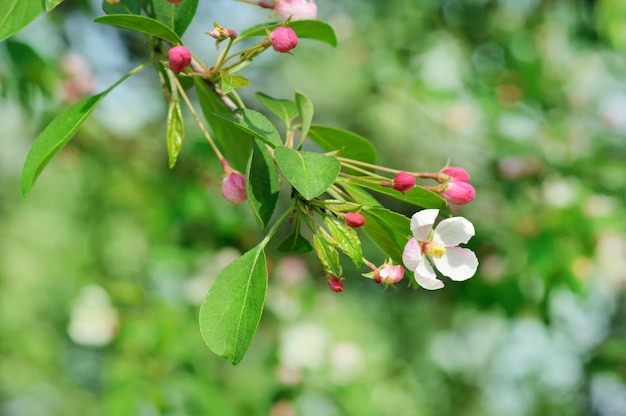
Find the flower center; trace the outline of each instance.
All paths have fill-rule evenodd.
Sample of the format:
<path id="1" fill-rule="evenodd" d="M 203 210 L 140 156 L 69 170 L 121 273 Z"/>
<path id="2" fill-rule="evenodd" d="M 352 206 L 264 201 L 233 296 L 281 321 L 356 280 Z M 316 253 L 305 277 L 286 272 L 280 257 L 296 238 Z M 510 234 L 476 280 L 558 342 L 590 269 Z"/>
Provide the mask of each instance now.
<path id="1" fill-rule="evenodd" d="M 446 249 L 444 245 L 432 242 L 424 242 L 421 247 L 423 252 L 431 256 L 431 257 L 440 258 L 446 253 Z"/>

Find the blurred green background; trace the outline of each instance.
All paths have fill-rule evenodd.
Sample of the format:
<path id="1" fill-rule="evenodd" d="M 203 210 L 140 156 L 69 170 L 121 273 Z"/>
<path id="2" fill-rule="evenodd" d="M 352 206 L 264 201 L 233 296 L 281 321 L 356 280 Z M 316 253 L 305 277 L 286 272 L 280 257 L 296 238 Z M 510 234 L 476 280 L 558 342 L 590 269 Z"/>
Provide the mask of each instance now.
<path id="1" fill-rule="evenodd" d="M 341 42 L 338 48 L 303 40 L 292 56 L 267 53 L 243 73 L 253 84 L 241 93 L 250 106 L 259 108 L 254 91 L 291 99 L 295 88 L 311 97 L 316 107 L 316 121 L 355 131 L 376 143 L 382 164 L 413 171 L 439 170 L 448 160 L 469 170 L 478 194 L 474 202 L 454 211 L 475 223 L 477 234 L 469 244 L 481 260 L 477 275 L 465 283 L 450 282 L 441 291 L 410 290 L 403 285 L 384 291 L 347 263 L 344 293 L 330 293 L 314 256 L 286 257 L 270 249 L 270 286 L 259 330 L 246 357 L 237 368 L 212 354 L 203 344 L 197 324 L 198 306 L 218 271 L 262 237 L 247 206 L 230 206 L 219 196 L 220 166 L 190 119 L 183 153 L 173 171 L 167 168 L 164 103 L 155 75 L 146 71 L 111 93 L 75 137 L 43 173 L 27 199 L 20 197 L 20 168 L 33 137 L 68 103 L 107 87 L 147 55 L 143 37 L 91 23 L 101 12 L 99 1 L 67 1 L 0 48 L 0 415 L 19 415 L 626 415 L 626 52 L 626 3 L 621 1 L 476 0 L 318 1 L 319 16 L 333 25 Z M 215 58 L 214 42 L 204 34 L 215 20 L 238 31 L 268 19 L 268 11 L 229 0 L 202 1 L 196 19 L 184 37 L 189 48 L 209 63 Z M 380 261 L 383 257 L 368 245 L 368 257 Z M 393 206 L 410 217 L 411 207 Z"/>

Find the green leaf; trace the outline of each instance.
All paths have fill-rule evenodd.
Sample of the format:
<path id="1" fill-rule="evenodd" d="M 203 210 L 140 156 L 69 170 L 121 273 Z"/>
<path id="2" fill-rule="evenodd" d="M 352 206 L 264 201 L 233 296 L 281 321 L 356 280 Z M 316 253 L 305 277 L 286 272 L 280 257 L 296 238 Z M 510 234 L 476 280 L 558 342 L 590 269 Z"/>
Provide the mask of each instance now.
<path id="1" fill-rule="evenodd" d="M 444 199 L 434 192 L 417 186 L 410 191 L 405 193 L 396 190 L 390 187 L 383 187 L 383 186 L 367 182 L 355 181 L 351 183 L 389 196 L 399 200 L 404 201 L 413 205 L 424 208 L 436 208 L 442 210 L 444 216 L 449 209 Z"/>
<path id="2" fill-rule="evenodd" d="M 176 45 L 182 45 L 182 41 L 178 35 L 162 23 L 154 19 L 144 16 L 129 14 L 119 14 L 115 15 L 111 14 L 111 15 L 100 16 L 94 19 L 95 22 L 136 31 L 157 37 Z"/>
<path id="3" fill-rule="evenodd" d="M 352 259 L 356 266 L 359 267 L 362 263 L 362 253 L 361 242 L 355 230 L 347 225 L 345 222 L 341 221 L 334 217 L 328 216 L 324 216 L 324 222 L 330 234 L 336 243 L 338 248 Z"/>
<path id="4" fill-rule="evenodd" d="M 238 108 L 232 113 L 215 113 L 216 116 L 221 118 L 232 124 L 234 126 L 252 135 L 267 144 L 273 148 L 282 145 L 280 134 L 270 120 L 260 113 L 253 110 L 242 108 Z"/>
<path id="5" fill-rule="evenodd" d="M 383 205 L 375 199 L 369 192 L 362 188 L 358 186 L 352 185 L 348 183 L 340 183 L 341 187 L 358 203 L 365 206 L 376 207 Z"/>
<path id="6" fill-rule="evenodd" d="M 198 0 L 185 0 L 180 3 L 172 4 L 164 0 L 146 0 L 146 7 L 149 14 L 179 35 L 182 36 L 194 17 L 198 4 Z"/>
<path id="7" fill-rule="evenodd" d="M 328 126 L 320 125 L 312 125 L 308 137 L 326 152 L 328 152 L 340 150 L 338 156 L 360 161 L 372 164 L 376 164 L 377 154 L 376 150 L 370 141 L 354 133 L 344 130 Z"/>
<path id="8" fill-rule="evenodd" d="M 44 12 L 45 8 L 44 0 L 2 0 L 0 3 L 0 41 L 1 41 L 17 33 L 28 25 Z"/>
<path id="9" fill-rule="evenodd" d="M 247 176 L 246 187 L 247 198 L 251 208 L 262 228 L 264 228 L 272 217 L 279 195 L 279 182 L 277 169 L 271 156 L 264 144 L 255 142 L 254 141 L 249 161 L 246 176 Z"/>
<path id="10" fill-rule="evenodd" d="M 140 15 L 142 12 L 142 0 L 122 0 L 118 3 L 114 5 L 110 4 L 107 0 L 102 0 L 102 5 L 103 11 L 107 14 L 129 14 Z"/>
<path id="11" fill-rule="evenodd" d="M 243 88 L 249 86 L 249 81 L 247 78 L 240 76 L 231 74 L 227 72 L 222 72 L 221 80 L 220 84 L 220 88 L 225 95 L 231 92 L 236 88 Z"/>
<path id="12" fill-rule="evenodd" d="M 241 172 L 245 172 L 249 158 L 251 138 L 249 134 L 214 114 L 229 111 L 226 106 L 217 95 L 203 80 L 198 77 L 193 77 L 195 88 L 201 108 L 205 118 L 211 129 L 213 138 L 218 145 L 231 166 Z"/>
<path id="13" fill-rule="evenodd" d="M 294 30 L 299 38 L 308 38 L 325 42 L 333 46 L 337 46 L 337 39 L 333 28 L 326 22 L 319 20 L 300 20 L 290 22 L 288 26 Z M 271 31 L 275 28 L 283 25 L 283 23 L 266 23 L 264 24 L 256 25 L 241 32 L 235 41 L 236 42 L 253 37 L 262 37 L 267 36 L 267 30 Z"/>
<path id="14" fill-rule="evenodd" d="M 167 146 L 169 161 L 169 168 L 174 168 L 178 155 L 181 151 L 184 139 L 184 123 L 179 101 L 172 99 L 169 104 L 167 123 L 167 131 L 166 135 L 167 139 Z"/>
<path id="15" fill-rule="evenodd" d="M 323 237 L 315 233 L 313 237 L 315 251 L 326 273 L 331 276 L 338 277 L 342 276 L 342 268 L 339 261 L 339 256 L 337 251 L 332 243 L 328 241 Z"/>
<path id="16" fill-rule="evenodd" d="M 310 128 L 314 113 L 313 105 L 310 99 L 306 96 L 297 91 L 295 93 L 296 102 L 301 122 L 301 138 L 302 140 L 307 137 Z"/>
<path id="17" fill-rule="evenodd" d="M 261 243 L 228 265 L 220 272 L 202 304 L 200 310 L 200 329 L 202 337 L 207 345 L 216 354 L 229 360 L 233 365 L 237 365 L 243 357 L 257 329 L 262 312 L 267 286 L 267 271 L 265 254 L 263 250 L 265 244 Z"/>
<path id="18" fill-rule="evenodd" d="M 263 93 L 257 92 L 256 95 L 257 99 L 268 109 L 277 116 L 283 120 L 288 126 L 292 120 L 299 115 L 298 108 L 295 102 L 289 100 L 273 98 Z"/>
<path id="19" fill-rule="evenodd" d="M 35 181 L 39 175 L 52 158 L 65 146 L 74 135 L 80 126 L 98 104 L 106 95 L 110 89 L 75 104 L 56 117 L 37 137 L 31 146 L 27 155 L 22 172 L 21 179 L 21 184 L 22 194 L 25 196 L 29 193 Z"/>
<path id="20" fill-rule="evenodd" d="M 323 193 L 333 184 L 339 173 L 341 166 L 339 162 L 335 157 L 323 155 L 318 153 L 296 151 L 283 146 L 278 146 L 275 150 L 274 154 L 277 164 L 287 179 L 293 186 L 305 199 L 310 200 Z"/>
<path id="21" fill-rule="evenodd" d="M 298 216 L 296 220 L 296 225 L 293 233 L 289 235 L 286 239 L 282 241 L 278 247 L 278 251 L 295 253 L 299 254 L 304 253 L 311 251 L 313 247 L 308 239 L 304 238 L 300 233 L 300 219 Z"/>
<path id="22" fill-rule="evenodd" d="M 363 208 L 360 213 L 365 217 L 366 221 L 362 228 L 368 236 L 383 252 L 397 263 L 402 265 L 402 254 L 405 246 L 411 236 L 410 225 L 410 219 L 401 214 L 386 209 L 381 207 Z"/>
<path id="23" fill-rule="evenodd" d="M 49 11 L 48 12 L 52 10 L 62 2 L 64 0 L 45 0 L 45 3 L 46 11 Z"/>

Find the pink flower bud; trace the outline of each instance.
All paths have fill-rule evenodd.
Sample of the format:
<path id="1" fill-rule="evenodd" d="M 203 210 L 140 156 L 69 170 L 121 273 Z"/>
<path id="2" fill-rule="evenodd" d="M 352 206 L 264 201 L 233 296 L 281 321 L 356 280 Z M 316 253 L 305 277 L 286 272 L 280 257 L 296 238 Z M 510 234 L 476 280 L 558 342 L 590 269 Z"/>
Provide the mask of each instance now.
<path id="1" fill-rule="evenodd" d="M 274 8 L 277 15 L 281 21 L 287 21 L 291 16 L 291 21 L 316 19 L 317 15 L 317 7 L 314 1 L 300 0 L 280 0 L 274 3 Z"/>
<path id="2" fill-rule="evenodd" d="M 212 37 L 219 41 L 222 41 L 229 38 L 236 38 L 238 34 L 234 30 L 223 27 L 216 24 L 214 28 L 214 29 L 209 32 L 204 32 L 210 35 Z"/>
<path id="3" fill-rule="evenodd" d="M 184 0 L 166 0 L 168 3 L 175 4 L 182 2 Z"/>
<path id="4" fill-rule="evenodd" d="M 296 47 L 298 40 L 296 33 L 290 28 L 286 27 L 276 27 L 272 32 L 270 38 L 272 46 L 274 50 L 281 53 L 285 53 L 290 51 Z"/>
<path id="5" fill-rule="evenodd" d="M 343 291 L 344 287 L 342 281 L 338 278 L 333 276 L 329 276 L 328 281 L 328 285 L 330 289 L 334 292 L 338 293 Z"/>
<path id="6" fill-rule="evenodd" d="M 246 186 L 246 179 L 242 174 L 232 169 L 223 180 L 221 187 L 222 196 L 231 203 L 237 205 L 247 201 Z"/>
<path id="7" fill-rule="evenodd" d="M 168 65 L 171 70 L 177 73 L 179 73 L 185 69 L 191 63 L 192 57 L 190 51 L 186 47 L 182 46 L 174 46 L 169 51 L 169 60 Z"/>
<path id="8" fill-rule="evenodd" d="M 470 183 L 470 177 L 466 170 L 460 167 L 447 167 L 439 172 L 449 176 L 452 180 L 457 181 L 465 182 Z"/>
<path id="9" fill-rule="evenodd" d="M 415 176 L 406 172 L 399 172 L 394 178 L 392 182 L 393 188 L 401 192 L 407 192 L 414 188 L 416 181 Z"/>
<path id="10" fill-rule="evenodd" d="M 365 217 L 362 215 L 358 213 L 347 213 L 344 217 L 345 221 L 347 225 L 353 228 L 357 228 L 363 226 L 365 223 Z"/>
<path id="11" fill-rule="evenodd" d="M 378 283 L 391 284 L 395 284 L 403 278 L 404 274 L 404 268 L 399 265 L 384 264 L 384 265 L 374 271 L 374 280 Z"/>
<path id="12" fill-rule="evenodd" d="M 470 202 L 474 199 L 476 192 L 473 186 L 467 182 L 451 180 L 448 184 L 446 188 L 442 193 L 441 196 L 449 202 L 454 204 L 461 205 L 466 204 Z"/>

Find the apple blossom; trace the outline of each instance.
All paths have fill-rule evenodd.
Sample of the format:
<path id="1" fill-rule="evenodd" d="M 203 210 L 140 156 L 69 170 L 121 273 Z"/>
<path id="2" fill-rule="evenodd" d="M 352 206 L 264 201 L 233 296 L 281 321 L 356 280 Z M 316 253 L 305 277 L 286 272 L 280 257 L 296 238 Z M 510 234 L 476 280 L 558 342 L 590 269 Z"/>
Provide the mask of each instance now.
<path id="1" fill-rule="evenodd" d="M 298 40 L 296 33 L 291 28 L 285 27 L 276 27 L 271 33 L 270 38 L 273 49 L 278 52 L 283 53 L 289 52 L 297 46 Z"/>
<path id="2" fill-rule="evenodd" d="M 452 180 L 465 182 L 470 183 L 470 177 L 466 170 L 460 167 L 451 166 L 443 169 L 439 173 L 449 176 Z"/>
<path id="3" fill-rule="evenodd" d="M 184 46 L 175 46 L 170 49 L 168 53 L 169 57 L 168 65 L 171 70 L 177 73 L 179 73 L 185 69 L 191 63 L 192 57 L 190 51 Z"/>
<path id="4" fill-rule="evenodd" d="M 474 225 L 463 217 L 455 217 L 442 220 L 433 230 L 434 224 L 440 210 L 435 209 L 427 209 L 415 213 L 411 219 L 410 227 L 414 237 L 409 240 L 405 246 L 402 259 L 407 269 L 413 271 L 416 280 L 424 289 L 433 290 L 444 287 L 444 283 L 438 279 L 431 263 L 444 275 L 456 281 L 463 281 L 472 277 L 476 272 L 478 265 L 478 261 L 474 252 L 466 248 L 457 247 L 461 243 L 466 243 L 475 234 Z"/>
<path id="5" fill-rule="evenodd" d="M 235 205 L 241 204 L 247 200 L 246 187 L 246 178 L 240 173 L 233 170 L 222 180 L 221 191 L 222 195 L 226 200 Z"/>
<path id="6" fill-rule="evenodd" d="M 317 6 L 313 0 L 280 0 L 275 2 L 273 7 L 277 15 L 281 21 L 287 21 L 289 18 L 291 21 L 316 19 L 317 15 Z"/>
<path id="7" fill-rule="evenodd" d="M 476 192 L 474 187 L 470 183 L 462 181 L 458 181 L 451 179 L 447 184 L 446 188 L 441 194 L 442 197 L 448 201 L 454 204 L 461 205 L 466 204 L 470 202 L 475 198 Z"/>

